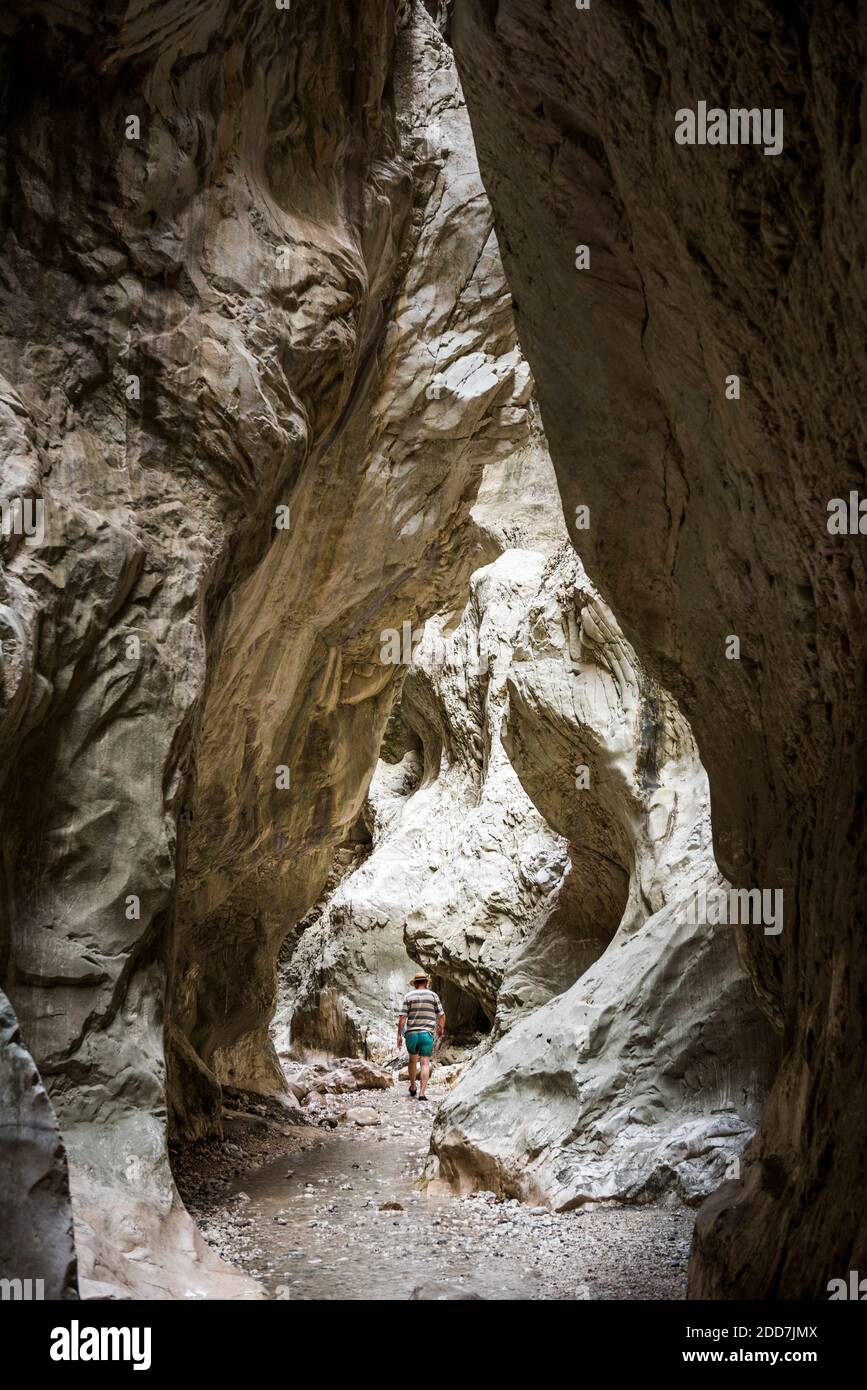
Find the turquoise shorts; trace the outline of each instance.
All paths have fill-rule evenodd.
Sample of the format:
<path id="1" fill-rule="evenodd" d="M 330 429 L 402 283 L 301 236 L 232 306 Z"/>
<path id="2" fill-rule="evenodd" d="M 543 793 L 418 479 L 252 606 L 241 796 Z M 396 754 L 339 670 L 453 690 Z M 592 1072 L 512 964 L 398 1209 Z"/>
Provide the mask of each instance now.
<path id="1" fill-rule="evenodd" d="M 407 1050 L 409 1054 L 425 1057 L 429 1057 L 433 1054 L 434 1040 L 434 1035 L 427 1031 L 415 1031 L 405 1035 Z"/>

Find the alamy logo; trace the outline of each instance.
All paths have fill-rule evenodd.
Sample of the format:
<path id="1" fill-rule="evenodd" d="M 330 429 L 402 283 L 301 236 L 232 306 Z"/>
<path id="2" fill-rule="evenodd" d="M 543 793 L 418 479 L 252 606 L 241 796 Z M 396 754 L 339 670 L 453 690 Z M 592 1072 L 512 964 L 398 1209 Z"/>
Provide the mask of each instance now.
<path id="1" fill-rule="evenodd" d="M 0 1278 L 0 1301 L 40 1301 L 45 1299 L 45 1289 L 44 1279 L 15 1279 Z"/>
<path id="2" fill-rule="evenodd" d="M 379 661 L 385 665 L 400 665 L 413 666 L 421 663 L 432 668 L 446 664 L 451 656 L 453 648 L 451 639 L 436 632 L 428 631 L 423 627 L 414 629 L 409 621 L 404 621 L 400 630 L 392 628 L 383 629 L 380 634 Z M 483 663 L 477 637 L 469 633 L 461 652 L 461 663 L 466 676 L 477 677 L 482 673 Z M 424 638 L 424 648 L 420 647 Z"/>
<path id="3" fill-rule="evenodd" d="M 867 1301 L 867 1278 L 859 1279 L 858 1271 L 848 1271 L 848 1282 L 842 1278 L 831 1279 L 827 1285 L 830 1301 L 848 1300 L 853 1301 Z"/>
<path id="4" fill-rule="evenodd" d="M 72 1321 L 69 1327 L 55 1327 L 51 1333 L 50 1358 L 55 1361 L 132 1361 L 134 1370 L 148 1370 L 151 1365 L 151 1329 L 147 1327 L 81 1327 L 77 1319 Z"/>
<path id="5" fill-rule="evenodd" d="M 848 498 L 832 498 L 827 505 L 828 516 L 827 529 L 830 534 L 843 535 L 867 535 L 867 498 L 862 500 L 857 491 L 850 491 Z"/>
<path id="6" fill-rule="evenodd" d="M 709 890 L 703 886 L 687 901 L 685 921 L 689 925 L 754 925 L 763 924 L 765 935 L 779 935 L 783 929 L 783 890 L 719 888 L 712 886 Z"/>
<path id="7" fill-rule="evenodd" d="M 380 636 L 380 662 L 386 665 L 411 665 L 415 663 L 417 655 L 417 649 L 424 635 L 424 628 L 413 629 L 411 622 L 405 620 L 399 633 L 397 629 L 387 628 L 382 630 Z"/>
<path id="8" fill-rule="evenodd" d="M 699 101 L 695 112 L 690 108 L 681 108 L 675 112 L 675 142 L 682 145 L 730 145 L 763 144 L 765 156 L 777 156 L 783 149 L 784 112 L 779 108 L 737 108 L 729 110 L 713 107 L 709 109 L 707 101 Z"/>
<path id="9" fill-rule="evenodd" d="M 12 534 L 24 537 L 25 543 L 32 546 L 39 546 L 44 538 L 44 501 L 40 499 L 23 498 L 17 497 L 7 502 L 0 502 L 0 532 L 5 538 Z"/>

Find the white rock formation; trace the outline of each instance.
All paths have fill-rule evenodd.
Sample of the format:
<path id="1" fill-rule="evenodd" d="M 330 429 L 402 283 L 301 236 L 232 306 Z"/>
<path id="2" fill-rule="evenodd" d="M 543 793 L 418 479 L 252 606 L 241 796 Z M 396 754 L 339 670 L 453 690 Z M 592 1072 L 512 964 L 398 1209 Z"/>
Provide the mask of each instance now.
<path id="1" fill-rule="evenodd" d="M 565 541 L 549 460 L 538 441 L 506 463 L 490 467 L 473 518 L 482 525 L 490 548 L 535 534 L 540 549 L 510 548 L 472 576 L 468 604 L 456 628 L 440 617 L 427 622 L 404 683 L 401 702 L 387 741 L 389 761 L 381 760 L 368 793 L 373 847 L 366 861 L 338 885 L 318 919 L 303 934 L 284 973 L 285 996 L 278 1011 L 277 1043 L 284 1051 L 291 1038 L 342 1053 L 352 1048 L 378 1055 L 393 1051 L 394 1019 L 414 962 L 421 962 L 441 981 L 453 1026 L 486 1019 L 499 1029 L 516 1009 L 541 1002 L 568 985 L 598 954 L 617 926 L 619 907 L 605 904 L 591 918 L 577 893 L 569 843 L 551 830 L 524 791 L 502 746 L 501 729 L 506 703 L 506 683 L 515 637 L 540 582 L 548 551 Z"/>
<path id="2" fill-rule="evenodd" d="M 338 1051 L 393 1052 L 393 1020 L 413 961 L 422 962 L 451 994 L 451 1010 L 473 999 L 493 1026 L 492 1044 L 482 1048 L 437 1121 L 430 1175 L 462 1187 L 493 1187 L 562 1208 L 608 1197 L 647 1201 L 669 1190 L 692 1202 L 728 1175 L 755 1126 L 777 1049 L 738 961 L 733 929 L 688 923 L 687 908 L 698 888 L 721 883 L 712 855 L 707 782 L 690 731 L 674 705 L 646 675 L 547 508 L 529 517 L 525 501 L 550 465 L 539 451 L 512 463 L 512 492 L 503 464 L 491 470 L 473 516 L 485 519 L 490 545 L 505 544 L 507 515 L 524 540 L 536 524 L 541 549 L 511 548 L 473 575 L 468 606 L 453 631 L 442 618 L 429 621 L 417 650 L 369 797 L 373 848 L 361 866 L 344 877 L 288 962 L 280 1043 L 294 1039 Z"/>
<path id="3" fill-rule="evenodd" d="M 569 989 L 533 1012 L 523 1015 L 469 1070 L 436 1119 L 430 1174 L 462 1187 L 492 1187 L 561 1209 L 605 1197 L 647 1201 L 670 1189 L 689 1202 L 705 1196 L 726 1176 L 754 1130 L 776 1058 L 777 1046 L 738 960 L 733 928 L 690 924 L 688 908 L 698 888 L 721 883 L 712 855 L 707 781 L 688 728 L 671 701 L 645 676 L 611 613 L 590 584 L 572 550 L 564 550 L 548 567 L 517 641 L 508 681 L 509 711 L 504 742 L 527 790 L 553 826 L 581 851 L 581 888 L 612 894 L 621 876 L 623 917 L 611 945 Z"/>

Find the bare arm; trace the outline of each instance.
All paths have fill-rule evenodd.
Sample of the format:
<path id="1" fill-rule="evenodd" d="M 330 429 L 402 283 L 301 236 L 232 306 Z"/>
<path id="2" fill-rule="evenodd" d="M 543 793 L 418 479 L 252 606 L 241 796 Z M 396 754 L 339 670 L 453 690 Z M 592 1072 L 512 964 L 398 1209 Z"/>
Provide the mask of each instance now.
<path id="1" fill-rule="evenodd" d="M 397 1042 L 398 1050 L 400 1050 L 402 1046 L 404 1029 L 407 1019 L 407 1015 L 403 1013 L 399 1016 L 397 1030 Z"/>
<path id="2" fill-rule="evenodd" d="M 437 1022 L 437 1037 L 440 1038 L 444 1035 L 446 1017 L 444 1011 L 438 1015 Z"/>

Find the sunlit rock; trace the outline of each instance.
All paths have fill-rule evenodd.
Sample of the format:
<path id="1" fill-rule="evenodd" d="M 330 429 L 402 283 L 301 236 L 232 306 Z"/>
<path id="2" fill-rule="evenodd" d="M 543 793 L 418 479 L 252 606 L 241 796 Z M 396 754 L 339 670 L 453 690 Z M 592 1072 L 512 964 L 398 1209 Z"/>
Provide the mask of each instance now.
<path id="1" fill-rule="evenodd" d="M 571 845 L 577 898 L 598 911 L 614 904 L 623 913 L 612 941 L 570 988 L 518 1020 L 466 1073 L 437 1116 L 429 1174 L 460 1188 L 489 1187 L 561 1209 L 609 1198 L 647 1202 L 669 1192 L 693 1203 L 738 1169 L 741 1153 L 755 1128 L 777 1058 L 777 1044 L 739 963 L 734 928 L 691 921 L 690 907 L 700 886 L 721 882 L 712 855 L 708 786 L 688 726 L 671 701 L 647 675 L 570 548 L 550 561 L 517 638 L 508 677 L 509 710 L 503 742 L 523 783 L 548 821 Z"/>

